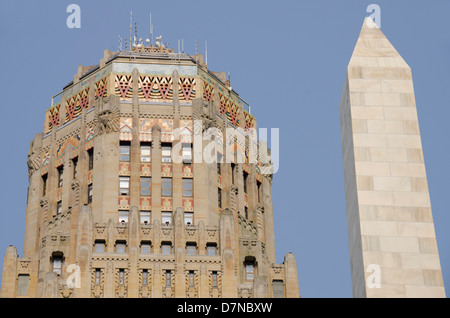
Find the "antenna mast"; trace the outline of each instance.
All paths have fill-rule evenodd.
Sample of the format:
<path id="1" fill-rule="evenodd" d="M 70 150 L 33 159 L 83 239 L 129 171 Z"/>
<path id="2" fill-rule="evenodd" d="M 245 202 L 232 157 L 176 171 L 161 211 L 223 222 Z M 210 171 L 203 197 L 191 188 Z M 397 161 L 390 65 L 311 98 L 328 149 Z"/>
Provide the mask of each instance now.
<path id="1" fill-rule="evenodd" d="M 207 47 L 207 42 L 205 39 L 205 63 L 207 66 L 208 62 Z"/>
<path id="2" fill-rule="evenodd" d="M 152 14 L 150 11 L 150 44 L 153 45 L 153 29 L 152 18 Z"/>
<path id="3" fill-rule="evenodd" d="M 130 28 L 129 43 L 129 48 L 131 52 L 131 45 L 132 29 L 132 11 L 130 11 Z"/>

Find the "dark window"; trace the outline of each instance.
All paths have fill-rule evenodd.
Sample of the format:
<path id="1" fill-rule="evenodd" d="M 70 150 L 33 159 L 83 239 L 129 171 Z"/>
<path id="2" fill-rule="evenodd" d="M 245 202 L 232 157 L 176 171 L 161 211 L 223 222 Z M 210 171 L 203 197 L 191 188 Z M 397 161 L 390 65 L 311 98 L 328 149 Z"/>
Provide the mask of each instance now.
<path id="1" fill-rule="evenodd" d="M 162 186 L 162 196 L 167 197 L 168 195 L 168 197 L 172 196 L 172 179 L 170 178 L 161 178 Z"/>
<path id="2" fill-rule="evenodd" d="M 141 143 L 141 148 L 140 153 L 141 151 L 141 162 L 151 162 L 151 144 L 149 143 Z"/>
<path id="3" fill-rule="evenodd" d="M 151 248 L 151 243 L 149 242 L 142 242 L 141 245 L 141 254 L 146 254 L 146 255 L 150 254 Z"/>
<path id="4" fill-rule="evenodd" d="M 218 272 L 214 271 L 212 273 L 212 287 L 217 287 L 217 273 Z"/>
<path id="5" fill-rule="evenodd" d="M 257 181 L 257 195 L 258 203 L 262 202 L 261 201 L 261 182 Z"/>
<path id="6" fill-rule="evenodd" d="M 210 256 L 215 256 L 216 254 L 217 245 L 215 244 L 207 244 L 207 255 Z"/>
<path id="7" fill-rule="evenodd" d="M 94 163 L 94 159 L 93 148 L 92 148 L 88 150 L 88 170 L 92 170 L 93 168 Z"/>
<path id="8" fill-rule="evenodd" d="M 151 178 L 149 177 L 141 177 L 141 196 L 150 196 L 151 194 Z"/>
<path id="9" fill-rule="evenodd" d="M 218 204 L 219 208 L 222 208 L 222 192 L 221 188 L 218 188 Z"/>
<path id="10" fill-rule="evenodd" d="M 169 243 L 163 243 L 162 242 L 161 247 L 162 254 L 167 255 L 171 254 L 171 244 Z"/>
<path id="11" fill-rule="evenodd" d="M 97 240 L 99 241 L 95 241 L 95 252 L 98 253 L 104 253 L 105 251 L 105 241 Z"/>
<path id="12" fill-rule="evenodd" d="M 63 256 L 61 252 L 54 252 L 52 255 L 51 259 L 52 261 L 52 271 L 58 275 L 61 275 L 62 271 Z"/>
<path id="13" fill-rule="evenodd" d="M 148 271 L 147 269 L 143 269 L 142 274 L 142 285 L 147 285 L 148 283 Z"/>
<path id="14" fill-rule="evenodd" d="M 186 246 L 187 255 L 193 256 L 191 255 L 196 255 L 196 248 L 197 248 L 195 243 L 188 243 Z"/>
<path id="15" fill-rule="evenodd" d="M 101 281 L 101 269 L 97 268 L 96 270 L 95 268 L 95 283 L 96 285 L 100 285 Z"/>
<path id="16" fill-rule="evenodd" d="M 283 281 L 281 280 L 273 280 L 273 298 L 282 298 L 284 297 L 283 286 Z"/>
<path id="17" fill-rule="evenodd" d="M 125 269 L 119 269 L 119 284 L 122 285 L 124 284 L 125 276 Z"/>
<path id="18" fill-rule="evenodd" d="M 165 163 L 170 163 L 172 158 L 172 145 L 170 144 L 164 143 L 166 144 L 162 144 L 161 146 L 162 162 Z"/>
<path id="19" fill-rule="evenodd" d="M 28 291 L 30 278 L 29 274 L 19 274 L 18 277 L 17 292 L 17 296 L 26 296 L 28 295 Z"/>
<path id="20" fill-rule="evenodd" d="M 119 223 L 128 223 L 128 219 L 129 211 L 121 210 L 119 212 Z"/>
<path id="21" fill-rule="evenodd" d="M 58 187 L 62 187 L 63 185 L 63 175 L 64 167 L 62 164 L 61 166 L 57 168 L 58 174 Z"/>
<path id="22" fill-rule="evenodd" d="M 62 211 L 62 201 L 58 201 L 57 204 L 57 214 L 60 214 Z"/>
<path id="23" fill-rule="evenodd" d="M 244 192 L 247 193 L 248 185 L 248 173 L 244 172 L 243 176 L 244 178 L 243 177 L 244 181 Z"/>
<path id="24" fill-rule="evenodd" d="M 47 191 L 47 186 L 48 174 L 44 174 L 42 177 L 42 187 L 43 185 L 42 195 L 45 196 Z"/>
<path id="25" fill-rule="evenodd" d="M 193 195 L 193 179 L 185 178 L 182 179 L 183 185 L 183 196 L 186 197 L 192 197 Z"/>
<path id="26" fill-rule="evenodd" d="M 233 163 L 231 163 L 231 172 L 232 184 L 236 183 L 235 182 L 235 164 Z"/>
<path id="27" fill-rule="evenodd" d="M 187 226 L 193 225 L 193 212 L 184 212 L 184 221 L 185 225 L 189 225 Z"/>
<path id="28" fill-rule="evenodd" d="M 119 187 L 120 187 L 119 191 L 119 195 L 129 195 L 129 189 L 130 177 L 125 176 L 121 176 L 120 178 L 119 176 Z"/>
<path id="29" fill-rule="evenodd" d="M 244 263 L 245 269 L 245 279 L 248 281 L 253 281 L 254 277 L 254 262 L 250 262 L 248 261 Z"/>
<path id="30" fill-rule="evenodd" d="M 184 163 L 191 163 L 192 161 L 192 148 L 190 143 L 188 144 L 182 144 L 182 159 Z"/>
<path id="31" fill-rule="evenodd" d="M 77 177 L 78 161 L 78 157 L 76 157 L 72 159 L 73 169 L 73 179 L 76 179 Z"/>
<path id="32" fill-rule="evenodd" d="M 122 254 L 125 253 L 126 247 L 126 242 L 122 241 L 117 241 L 116 244 L 116 253 Z"/>
<path id="33" fill-rule="evenodd" d="M 120 143 L 120 161 L 127 162 L 131 161 L 130 160 L 130 142 L 126 142 L 122 141 Z"/>
<path id="34" fill-rule="evenodd" d="M 88 204 L 92 203 L 93 188 L 93 184 L 89 184 L 88 187 Z"/>
<path id="35" fill-rule="evenodd" d="M 166 287 L 171 287 L 171 272 L 170 270 L 166 270 Z"/>
<path id="36" fill-rule="evenodd" d="M 194 286 L 194 281 L 195 275 L 194 271 L 189 271 L 189 286 L 192 287 Z"/>

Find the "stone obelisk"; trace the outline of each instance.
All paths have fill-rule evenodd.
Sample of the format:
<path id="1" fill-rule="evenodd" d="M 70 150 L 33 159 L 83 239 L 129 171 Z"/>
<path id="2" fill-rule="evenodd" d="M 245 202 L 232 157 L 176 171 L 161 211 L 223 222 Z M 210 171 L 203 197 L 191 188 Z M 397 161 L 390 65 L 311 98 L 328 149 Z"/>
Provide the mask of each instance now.
<path id="1" fill-rule="evenodd" d="M 340 116 L 350 257 L 353 297 L 445 297 L 445 293 L 436 239 L 416 108 L 411 69 L 372 20 L 366 18 L 349 64 L 340 106 Z"/>

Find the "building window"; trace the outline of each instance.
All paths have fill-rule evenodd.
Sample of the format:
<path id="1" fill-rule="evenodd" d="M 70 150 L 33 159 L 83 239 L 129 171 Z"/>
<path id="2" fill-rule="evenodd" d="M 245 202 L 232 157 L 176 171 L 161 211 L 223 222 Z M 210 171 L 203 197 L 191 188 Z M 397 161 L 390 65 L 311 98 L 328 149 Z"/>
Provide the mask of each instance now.
<path id="1" fill-rule="evenodd" d="M 232 183 L 234 186 L 235 182 L 235 164 L 233 163 L 231 163 L 231 175 Z"/>
<path id="2" fill-rule="evenodd" d="M 189 287 L 194 287 L 195 276 L 195 272 L 193 271 L 189 271 Z"/>
<path id="3" fill-rule="evenodd" d="M 61 214 L 62 210 L 62 201 L 58 201 L 57 204 L 57 214 Z"/>
<path id="4" fill-rule="evenodd" d="M 47 186 L 48 174 L 44 174 L 42 177 L 42 196 L 45 196 L 47 192 Z"/>
<path id="5" fill-rule="evenodd" d="M 223 159 L 223 155 L 219 152 L 217 152 L 217 173 L 220 174 L 221 174 L 221 164 Z"/>
<path id="6" fill-rule="evenodd" d="M 172 148 L 171 144 L 162 144 L 161 146 L 162 162 L 165 163 L 170 163 L 172 158 Z"/>
<path id="7" fill-rule="evenodd" d="M 58 187 L 62 187 L 63 185 L 63 176 L 64 166 L 62 165 L 57 168 L 58 176 Z"/>
<path id="8" fill-rule="evenodd" d="M 58 275 L 59 276 L 60 276 L 62 272 L 63 254 L 60 252 L 54 252 L 52 255 L 52 271 Z"/>
<path id="9" fill-rule="evenodd" d="M 149 143 L 141 143 L 141 150 L 140 148 L 141 156 L 141 162 L 151 162 L 151 144 Z"/>
<path id="10" fill-rule="evenodd" d="M 254 262 L 250 261 L 246 261 L 245 263 L 244 261 L 245 271 L 245 279 L 248 281 L 253 281 L 254 277 Z"/>
<path id="11" fill-rule="evenodd" d="M 212 287 L 218 287 L 217 282 L 217 271 L 213 271 L 212 274 Z"/>
<path id="12" fill-rule="evenodd" d="M 105 241 L 97 240 L 99 241 L 95 241 L 95 252 L 98 253 L 104 253 L 105 251 Z"/>
<path id="13" fill-rule="evenodd" d="M 142 272 L 142 285 L 148 285 L 148 271 L 147 269 L 143 269 Z"/>
<path id="14" fill-rule="evenodd" d="M 273 298 L 284 298 L 284 292 L 283 281 L 281 280 L 273 280 Z"/>
<path id="15" fill-rule="evenodd" d="M 164 241 L 161 245 L 161 251 L 163 255 L 170 255 L 171 253 L 171 243 L 165 242 Z"/>
<path id="16" fill-rule="evenodd" d="M 119 283 L 120 285 L 124 285 L 125 277 L 125 269 L 119 269 Z"/>
<path id="17" fill-rule="evenodd" d="M 129 195 L 129 189 L 130 181 L 130 177 L 126 176 L 122 176 L 120 177 L 119 178 L 119 188 L 120 186 L 119 193 L 121 195 Z"/>
<path id="18" fill-rule="evenodd" d="M 192 148 L 191 144 L 184 143 L 183 145 L 182 143 L 182 157 L 183 163 L 191 163 L 192 161 Z"/>
<path id="19" fill-rule="evenodd" d="M 222 189 L 220 188 L 218 188 L 218 207 L 221 208 L 222 208 Z"/>
<path id="20" fill-rule="evenodd" d="M 88 185 L 88 204 L 92 203 L 93 188 L 93 184 L 92 183 Z"/>
<path id="21" fill-rule="evenodd" d="M 243 174 L 244 184 L 244 192 L 247 193 L 248 191 L 247 192 L 248 188 L 248 173 L 244 172 Z"/>
<path id="22" fill-rule="evenodd" d="M 119 210 L 119 223 L 128 223 L 128 218 L 129 212 L 124 210 Z"/>
<path id="23" fill-rule="evenodd" d="M 185 178 L 182 179 L 183 185 L 183 196 L 186 197 L 192 197 L 193 195 L 193 179 Z"/>
<path id="24" fill-rule="evenodd" d="M 102 269 L 98 268 L 96 269 L 95 270 L 95 285 L 100 285 L 101 281 L 101 270 Z"/>
<path id="25" fill-rule="evenodd" d="M 141 177 L 141 196 L 150 196 L 151 194 L 151 177 Z"/>
<path id="26" fill-rule="evenodd" d="M 93 169 L 94 161 L 94 157 L 93 148 L 92 148 L 87 151 L 88 153 L 88 170 L 92 170 Z"/>
<path id="27" fill-rule="evenodd" d="M 78 157 L 76 157 L 72 159 L 73 171 L 73 179 L 76 179 L 77 178 L 78 162 Z"/>
<path id="28" fill-rule="evenodd" d="M 172 212 L 162 212 L 161 215 L 161 219 L 162 225 L 170 225 L 172 220 Z"/>
<path id="29" fill-rule="evenodd" d="M 171 287 L 171 272 L 170 270 L 166 270 L 166 287 Z"/>
<path id="30" fill-rule="evenodd" d="M 261 201 L 261 191 L 262 187 L 261 186 L 261 182 L 257 181 L 257 200 L 259 204 Z"/>
<path id="31" fill-rule="evenodd" d="M 29 274 L 19 274 L 18 276 L 17 295 L 18 296 L 27 296 L 28 294 L 29 282 L 30 278 Z"/>
<path id="32" fill-rule="evenodd" d="M 130 142 L 126 142 L 122 141 L 120 143 L 120 161 L 125 162 L 129 162 L 130 160 Z"/>
<path id="33" fill-rule="evenodd" d="M 173 196 L 172 195 L 172 178 L 161 178 L 162 186 L 162 196 L 167 197 Z"/>
<path id="34" fill-rule="evenodd" d="M 187 226 L 193 225 L 193 213 L 191 212 L 185 212 L 184 215 L 184 221 L 185 225 L 189 225 Z"/>
<path id="35" fill-rule="evenodd" d="M 186 246 L 186 251 L 187 255 L 191 256 L 196 255 L 196 249 L 197 247 L 195 243 L 187 243 Z"/>
<path id="36" fill-rule="evenodd" d="M 244 209 L 245 218 L 249 219 L 248 218 L 248 207 L 245 206 Z"/>
<path id="37" fill-rule="evenodd" d="M 146 255 L 150 254 L 151 250 L 151 243 L 149 242 L 142 242 L 141 245 L 141 254 L 146 254 Z"/>
<path id="38" fill-rule="evenodd" d="M 124 241 L 116 241 L 116 253 L 120 254 L 124 254 L 126 250 L 126 242 Z"/>
<path id="39" fill-rule="evenodd" d="M 207 255 L 210 256 L 214 256 L 216 255 L 217 245 L 214 243 L 208 243 L 206 249 L 207 247 Z"/>
<path id="40" fill-rule="evenodd" d="M 146 224 L 150 224 L 151 212 L 147 211 L 141 211 L 140 214 L 140 218 L 141 224 L 148 225 Z"/>

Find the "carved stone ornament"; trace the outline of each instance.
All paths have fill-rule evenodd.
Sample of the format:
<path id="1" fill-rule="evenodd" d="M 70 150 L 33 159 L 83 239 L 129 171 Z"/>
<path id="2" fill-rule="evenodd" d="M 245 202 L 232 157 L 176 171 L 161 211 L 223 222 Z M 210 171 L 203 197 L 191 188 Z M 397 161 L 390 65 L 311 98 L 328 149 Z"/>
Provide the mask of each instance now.
<path id="1" fill-rule="evenodd" d="M 96 111 L 94 119 L 95 129 L 95 134 L 96 136 L 108 133 L 115 132 L 119 131 L 120 125 L 120 112 L 115 99 L 111 95 L 111 97 L 100 99 L 96 104 Z"/>

